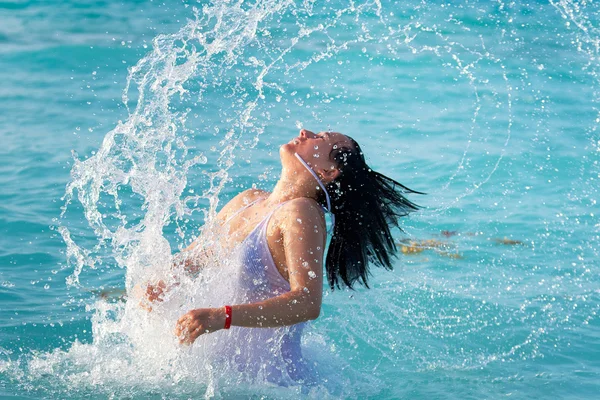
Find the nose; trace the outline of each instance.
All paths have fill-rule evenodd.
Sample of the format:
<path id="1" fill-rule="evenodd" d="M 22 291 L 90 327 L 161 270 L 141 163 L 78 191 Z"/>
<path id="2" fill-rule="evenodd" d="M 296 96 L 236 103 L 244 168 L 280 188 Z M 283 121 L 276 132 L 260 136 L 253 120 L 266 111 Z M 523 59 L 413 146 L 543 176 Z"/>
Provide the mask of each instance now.
<path id="1" fill-rule="evenodd" d="M 306 129 L 301 129 L 300 132 L 300 136 L 304 138 L 314 138 L 316 134 Z"/>

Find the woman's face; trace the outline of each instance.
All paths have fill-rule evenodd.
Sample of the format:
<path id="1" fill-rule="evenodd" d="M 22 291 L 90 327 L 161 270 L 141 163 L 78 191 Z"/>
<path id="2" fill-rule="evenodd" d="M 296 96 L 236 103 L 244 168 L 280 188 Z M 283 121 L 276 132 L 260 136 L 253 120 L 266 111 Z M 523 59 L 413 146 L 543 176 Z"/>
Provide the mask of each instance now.
<path id="1" fill-rule="evenodd" d="M 337 170 L 337 165 L 331 156 L 334 149 L 339 148 L 353 148 L 353 144 L 348 137 L 340 133 L 334 132 L 320 132 L 316 134 L 306 129 L 302 129 L 297 137 L 281 147 L 281 151 L 288 155 L 294 155 L 295 152 L 302 157 L 321 178 L 326 182 L 333 180 L 337 174 L 331 174 Z M 290 157 L 282 157 L 282 162 L 299 162 Z"/>

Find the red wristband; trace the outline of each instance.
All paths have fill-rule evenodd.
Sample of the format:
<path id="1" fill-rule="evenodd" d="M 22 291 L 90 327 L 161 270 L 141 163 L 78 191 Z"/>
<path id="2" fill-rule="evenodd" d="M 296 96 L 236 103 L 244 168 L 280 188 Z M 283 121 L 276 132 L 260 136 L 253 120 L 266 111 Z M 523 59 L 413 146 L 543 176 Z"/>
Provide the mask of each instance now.
<path id="1" fill-rule="evenodd" d="M 228 305 L 226 305 L 225 308 L 226 318 L 225 322 L 224 329 L 230 329 L 232 318 L 232 307 Z"/>

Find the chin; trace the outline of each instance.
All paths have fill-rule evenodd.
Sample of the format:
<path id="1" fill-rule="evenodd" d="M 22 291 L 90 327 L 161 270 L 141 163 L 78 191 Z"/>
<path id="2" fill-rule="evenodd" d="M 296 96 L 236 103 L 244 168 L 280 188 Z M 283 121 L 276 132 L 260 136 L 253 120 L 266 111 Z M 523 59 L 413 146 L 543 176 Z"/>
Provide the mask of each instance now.
<path id="1" fill-rule="evenodd" d="M 296 152 L 296 146 L 292 143 L 288 143 L 281 145 L 279 149 L 279 153 L 281 161 L 282 161 L 285 165 L 286 161 L 293 159 Z"/>
<path id="2" fill-rule="evenodd" d="M 279 150 L 281 155 L 286 154 L 294 154 L 296 146 L 295 145 L 293 142 L 289 142 L 282 145 L 281 145 Z"/>

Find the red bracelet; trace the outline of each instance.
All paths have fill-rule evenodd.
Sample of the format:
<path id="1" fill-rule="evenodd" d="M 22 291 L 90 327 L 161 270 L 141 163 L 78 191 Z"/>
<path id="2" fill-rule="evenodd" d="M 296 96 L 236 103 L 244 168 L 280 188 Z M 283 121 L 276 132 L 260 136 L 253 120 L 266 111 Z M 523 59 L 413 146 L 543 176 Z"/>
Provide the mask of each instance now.
<path id="1" fill-rule="evenodd" d="M 226 305 L 225 308 L 226 318 L 225 322 L 224 329 L 230 329 L 232 318 L 232 307 L 228 305 Z"/>

